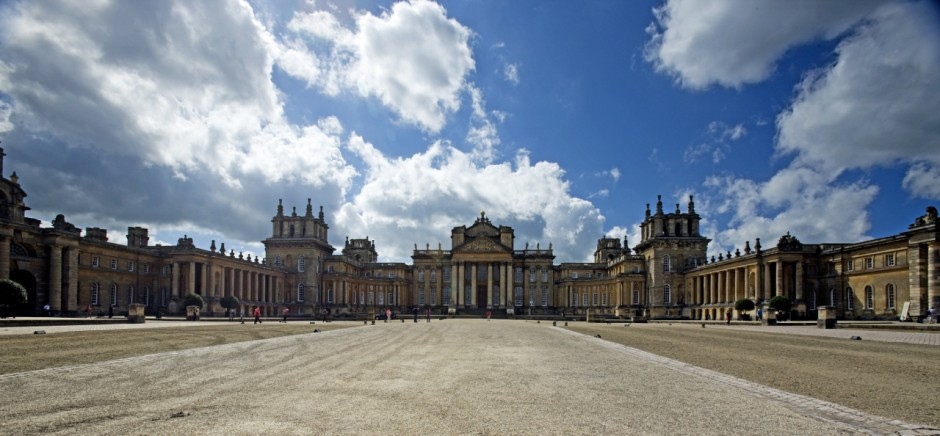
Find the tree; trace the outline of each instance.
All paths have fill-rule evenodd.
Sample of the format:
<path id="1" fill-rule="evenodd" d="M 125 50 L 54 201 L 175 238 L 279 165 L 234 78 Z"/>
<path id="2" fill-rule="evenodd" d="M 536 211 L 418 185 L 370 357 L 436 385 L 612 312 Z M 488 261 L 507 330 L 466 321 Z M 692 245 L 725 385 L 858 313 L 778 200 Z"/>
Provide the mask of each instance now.
<path id="1" fill-rule="evenodd" d="M 205 303 L 203 299 L 200 295 L 193 293 L 189 293 L 184 299 L 184 307 L 193 306 L 197 306 L 201 309 Z"/>
<path id="2" fill-rule="evenodd" d="M 237 309 L 240 305 L 240 301 L 236 296 L 228 295 L 223 297 L 220 301 L 220 305 L 224 308 L 228 309 L 233 310 Z"/>
<path id="3" fill-rule="evenodd" d="M 755 309 L 755 304 L 753 300 L 747 298 L 743 298 L 738 300 L 734 304 L 734 309 L 740 312 L 747 312 Z"/>
<path id="4" fill-rule="evenodd" d="M 782 312 L 788 313 L 791 308 L 791 301 L 785 296 L 781 295 L 777 295 L 770 299 L 768 303 L 769 307 L 777 311 Z"/>
<path id="5" fill-rule="evenodd" d="M 23 304 L 28 301 L 27 291 L 20 283 L 7 279 L 2 279 L 0 282 L 0 313 L 4 318 L 8 314 L 13 314 L 17 305 Z"/>

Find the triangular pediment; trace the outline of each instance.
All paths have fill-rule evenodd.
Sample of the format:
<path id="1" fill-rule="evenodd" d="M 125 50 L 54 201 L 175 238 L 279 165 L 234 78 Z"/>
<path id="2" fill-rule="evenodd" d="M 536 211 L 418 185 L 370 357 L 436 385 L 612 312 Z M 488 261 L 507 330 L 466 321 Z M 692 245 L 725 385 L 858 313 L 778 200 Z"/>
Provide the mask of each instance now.
<path id="1" fill-rule="evenodd" d="M 453 251 L 462 253 L 469 252 L 497 252 L 504 253 L 508 251 L 507 247 L 506 247 L 491 239 L 486 237 L 479 237 L 471 240 L 460 246 L 455 248 Z"/>

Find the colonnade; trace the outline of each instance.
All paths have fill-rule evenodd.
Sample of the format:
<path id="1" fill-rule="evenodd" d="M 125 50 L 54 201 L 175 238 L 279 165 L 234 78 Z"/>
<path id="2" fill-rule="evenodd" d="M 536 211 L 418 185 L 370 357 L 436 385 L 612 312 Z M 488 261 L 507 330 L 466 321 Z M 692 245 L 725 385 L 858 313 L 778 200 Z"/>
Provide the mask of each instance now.
<path id="1" fill-rule="evenodd" d="M 171 293 L 173 297 L 180 297 L 185 293 L 200 293 L 203 297 L 218 298 L 229 295 L 234 296 L 243 302 L 262 303 L 274 303 L 284 301 L 286 296 L 282 294 L 282 285 L 277 274 L 273 274 L 230 266 L 192 261 L 180 261 L 172 263 L 172 274 Z M 197 284 L 197 270 L 201 271 Z"/>

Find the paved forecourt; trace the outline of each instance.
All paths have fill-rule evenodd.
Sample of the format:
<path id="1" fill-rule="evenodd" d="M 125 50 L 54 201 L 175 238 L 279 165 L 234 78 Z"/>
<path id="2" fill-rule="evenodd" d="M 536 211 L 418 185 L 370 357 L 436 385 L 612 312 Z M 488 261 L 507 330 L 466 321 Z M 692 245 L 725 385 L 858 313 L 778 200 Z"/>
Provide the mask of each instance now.
<path id="1" fill-rule="evenodd" d="M 790 434 L 835 434 L 847 432 L 916 433 L 919 428 L 804 397 L 797 396 L 542 323 L 451 319 L 429 323 L 397 322 L 158 354 L 99 363 L 0 376 L 0 409 L 5 411 L 0 433 L 196 434 L 345 434 L 458 433 L 565 434 L 604 433 L 627 434 L 704 434 L 755 433 L 772 429 Z"/>

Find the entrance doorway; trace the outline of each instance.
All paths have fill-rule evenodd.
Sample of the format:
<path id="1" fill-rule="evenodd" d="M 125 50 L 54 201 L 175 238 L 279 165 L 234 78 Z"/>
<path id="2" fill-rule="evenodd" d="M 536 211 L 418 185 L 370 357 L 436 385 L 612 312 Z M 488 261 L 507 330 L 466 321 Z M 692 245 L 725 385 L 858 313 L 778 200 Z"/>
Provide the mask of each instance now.
<path id="1" fill-rule="evenodd" d="M 478 286 L 477 290 L 476 301 L 477 308 L 481 308 L 482 309 L 487 307 L 487 288 L 484 284 L 483 286 Z"/>

